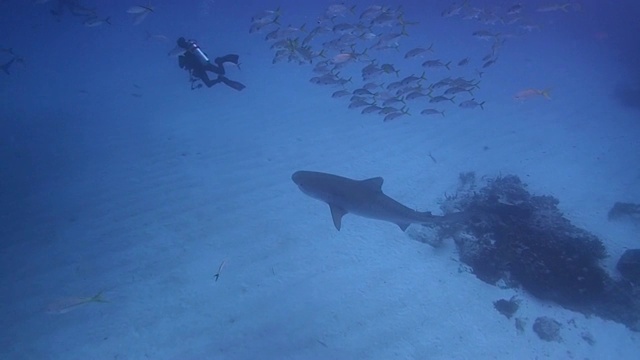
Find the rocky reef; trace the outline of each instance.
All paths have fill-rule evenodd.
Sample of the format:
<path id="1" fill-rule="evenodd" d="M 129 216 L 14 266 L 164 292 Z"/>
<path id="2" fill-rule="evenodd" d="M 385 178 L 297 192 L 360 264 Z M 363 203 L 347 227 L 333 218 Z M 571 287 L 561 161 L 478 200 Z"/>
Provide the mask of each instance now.
<path id="1" fill-rule="evenodd" d="M 520 287 L 538 298 L 554 302 L 566 308 L 589 315 L 594 315 L 622 323 L 635 331 L 640 331 L 640 287 L 627 279 L 616 280 L 609 275 L 601 265 L 601 261 L 607 256 L 606 248 L 598 237 L 572 224 L 558 208 L 559 200 L 549 195 L 533 195 L 528 192 L 527 187 L 517 176 L 510 175 L 478 180 L 474 173 L 464 173 L 460 176 L 456 194 L 445 196 L 440 205 L 445 214 L 463 210 L 471 215 L 466 223 L 437 229 L 435 244 L 452 237 L 459 252 L 460 261 L 468 265 L 479 279 L 488 283 L 508 287 Z"/>

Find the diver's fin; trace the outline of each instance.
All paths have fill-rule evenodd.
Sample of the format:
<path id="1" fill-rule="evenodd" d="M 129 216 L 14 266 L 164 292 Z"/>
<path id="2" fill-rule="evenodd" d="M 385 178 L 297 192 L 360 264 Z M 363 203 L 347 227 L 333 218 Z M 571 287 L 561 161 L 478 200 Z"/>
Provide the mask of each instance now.
<path id="1" fill-rule="evenodd" d="M 223 76 L 219 76 L 221 77 L 218 77 L 218 80 L 222 82 L 228 86 L 238 91 L 239 91 L 243 90 L 246 86 L 239 82 L 231 80 Z"/>
<path id="2" fill-rule="evenodd" d="M 215 58 L 215 63 L 220 66 L 221 65 L 228 62 L 237 65 L 239 60 L 239 55 L 235 54 L 230 54 L 220 57 Z"/>

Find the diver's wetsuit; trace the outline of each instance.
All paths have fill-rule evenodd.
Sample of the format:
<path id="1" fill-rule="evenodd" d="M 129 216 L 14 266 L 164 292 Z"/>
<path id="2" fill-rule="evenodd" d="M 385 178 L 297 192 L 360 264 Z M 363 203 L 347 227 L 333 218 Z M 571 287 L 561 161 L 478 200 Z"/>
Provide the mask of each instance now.
<path id="1" fill-rule="evenodd" d="M 189 71 L 192 78 L 192 89 L 196 88 L 193 83 L 200 79 L 208 88 L 221 82 L 234 89 L 239 91 L 244 89 L 245 85 L 229 79 L 224 76 L 225 74 L 224 63 L 227 62 L 238 64 L 239 55 L 231 54 L 216 58 L 213 65 L 209 60 L 204 63 L 189 49 L 189 45 L 183 37 L 178 40 L 178 46 L 186 50 L 184 54 L 179 56 L 179 67 Z M 210 79 L 206 71 L 213 72 L 219 76 L 215 79 Z"/>

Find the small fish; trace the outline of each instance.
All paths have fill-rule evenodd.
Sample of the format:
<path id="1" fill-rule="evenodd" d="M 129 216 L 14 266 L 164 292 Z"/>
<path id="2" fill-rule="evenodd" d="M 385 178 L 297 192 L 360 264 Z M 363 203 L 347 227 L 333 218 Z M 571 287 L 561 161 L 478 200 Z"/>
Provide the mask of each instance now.
<path id="1" fill-rule="evenodd" d="M 397 77 L 398 75 L 399 77 L 399 70 L 396 70 L 392 64 L 385 64 L 381 65 L 382 72 L 383 71 L 388 74 L 393 73 L 395 73 Z"/>
<path id="2" fill-rule="evenodd" d="M 363 78 L 365 78 L 369 79 L 383 72 L 384 71 L 375 64 L 376 63 L 371 63 L 363 68 L 361 71 Z"/>
<path id="3" fill-rule="evenodd" d="M 514 96 L 513 98 L 518 101 L 524 101 L 528 99 L 540 96 L 542 96 L 548 100 L 550 100 L 551 99 L 550 94 L 550 89 L 540 89 L 528 88 L 530 89 L 525 89 L 517 92 Z"/>
<path id="4" fill-rule="evenodd" d="M 378 112 L 383 109 L 378 106 L 374 105 L 370 105 L 370 106 L 364 108 L 361 112 L 361 114 L 367 114 L 371 113 Z"/>
<path id="5" fill-rule="evenodd" d="M 572 4 L 572 3 L 568 2 L 564 4 L 553 4 L 545 6 L 540 7 L 535 10 L 538 12 L 552 12 L 557 11 L 568 12 L 570 6 L 571 8 Z"/>
<path id="6" fill-rule="evenodd" d="M 371 26 L 380 27 L 389 27 L 393 26 L 398 23 L 398 18 L 392 14 L 385 12 L 383 12 L 371 20 L 370 23 Z"/>
<path id="7" fill-rule="evenodd" d="M 496 62 L 496 59 L 492 59 L 490 60 L 485 62 L 482 67 L 485 68 L 487 68 L 492 65 Z"/>
<path id="8" fill-rule="evenodd" d="M 362 12 L 360 16 L 360 20 L 364 20 L 365 19 L 370 20 L 376 17 L 385 11 L 383 7 L 379 5 L 374 5 L 370 6 Z"/>
<path id="9" fill-rule="evenodd" d="M 406 86 L 411 84 L 415 82 L 419 82 L 421 80 L 426 80 L 425 74 L 424 70 L 423 72 L 419 77 L 414 75 L 413 74 L 405 78 L 400 81 L 400 86 Z M 390 89 L 389 87 L 386 88 Z"/>
<path id="10" fill-rule="evenodd" d="M 418 91 L 413 91 L 407 94 L 405 98 L 407 100 L 413 100 L 422 97 L 424 97 L 429 96 L 421 91 L 417 90 Z"/>
<path id="11" fill-rule="evenodd" d="M 137 6 L 130 7 L 127 11 L 127 13 L 135 15 L 134 17 L 133 24 L 137 25 L 144 21 L 148 15 L 149 14 L 154 11 L 154 8 L 150 5 L 145 6 L 135 5 Z"/>
<path id="12" fill-rule="evenodd" d="M 350 33 L 354 31 L 355 30 L 355 26 L 351 24 L 347 23 L 342 23 L 335 25 L 332 29 L 332 31 L 335 33 Z"/>
<path id="13" fill-rule="evenodd" d="M 261 24 L 278 23 L 278 19 L 280 15 L 280 9 L 279 7 L 275 10 L 264 10 L 261 12 L 254 15 L 251 19 L 251 24 Z"/>
<path id="14" fill-rule="evenodd" d="M 422 54 L 426 52 L 433 52 L 433 44 L 432 44 L 427 48 L 415 48 L 407 52 L 404 57 L 406 59 L 412 58 Z"/>
<path id="15" fill-rule="evenodd" d="M 373 82 L 369 82 L 369 83 L 364 84 L 362 88 L 369 90 L 372 90 L 377 88 L 382 87 L 382 84 L 378 84 Z"/>
<path id="16" fill-rule="evenodd" d="M 470 60 L 467 56 L 466 58 L 465 58 L 461 60 L 456 64 L 459 66 L 464 66 L 468 64 Z"/>
<path id="17" fill-rule="evenodd" d="M 524 18 L 517 16 L 514 17 L 505 19 L 505 25 L 512 25 L 522 20 Z"/>
<path id="18" fill-rule="evenodd" d="M 359 38 L 363 40 L 373 40 L 379 37 L 378 36 L 378 35 L 370 31 L 366 32 L 365 32 L 360 35 Z"/>
<path id="19" fill-rule="evenodd" d="M 473 36 L 479 39 L 484 40 L 492 40 L 497 38 L 498 36 L 498 34 L 494 34 L 486 30 L 480 30 L 472 33 Z"/>
<path id="20" fill-rule="evenodd" d="M 458 15 L 462 12 L 462 10 L 468 6 L 467 1 L 465 1 L 465 2 L 461 4 L 457 4 L 455 3 L 451 5 L 448 9 L 442 12 L 441 16 L 444 17 L 450 17 Z"/>
<path id="21" fill-rule="evenodd" d="M 144 21 L 150 12 L 142 12 L 144 13 L 139 13 L 135 15 L 133 22 L 133 25 L 138 25 Z"/>
<path id="22" fill-rule="evenodd" d="M 404 107 L 400 112 L 393 112 L 386 115 L 383 120 L 385 122 L 393 120 L 405 115 L 410 115 L 406 109 L 405 111 Z"/>
<path id="23" fill-rule="evenodd" d="M 335 64 L 340 64 L 345 63 L 351 60 L 355 59 L 355 58 L 354 54 L 350 53 L 341 53 L 336 55 L 332 58 L 332 62 Z"/>
<path id="24" fill-rule="evenodd" d="M 352 60 L 358 60 L 360 56 L 361 56 L 365 55 L 367 50 L 366 49 L 361 53 L 349 52 L 345 52 L 335 55 L 332 60 L 334 64 L 342 64 Z"/>
<path id="25" fill-rule="evenodd" d="M 404 86 L 402 83 L 402 81 L 395 81 L 397 82 L 392 82 L 387 85 L 386 89 L 389 90 L 393 90 L 398 89 Z"/>
<path id="26" fill-rule="evenodd" d="M 454 86 L 449 88 L 443 93 L 446 95 L 453 95 L 457 94 L 461 92 L 467 92 L 472 95 L 473 95 L 472 91 L 463 87 L 458 86 Z"/>
<path id="27" fill-rule="evenodd" d="M 275 40 L 279 38 L 280 36 L 280 28 L 278 28 L 266 34 L 265 39 L 266 40 Z M 277 46 L 275 45 L 281 42 L 285 45 L 289 45 L 290 43 L 290 41 L 286 40 L 282 40 L 278 42 L 273 44 L 272 47 L 272 48 Z"/>
<path id="28" fill-rule="evenodd" d="M 105 24 L 105 23 L 111 25 L 110 18 L 111 17 L 107 17 L 104 19 L 100 19 L 96 17 L 91 17 L 93 18 L 89 18 L 83 22 L 83 26 L 84 25 L 88 27 L 96 27 Z"/>
<path id="29" fill-rule="evenodd" d="M 444 63 L 440 60 L 428 60 L 422 63 L 423 68 L 424 67 L 432 68 L 437 67 L 446 67 L 447 69 L 451 69 L 450 68 L 449 66 L 451 62 Z"/>
<path id="30" fill-rule="evenodd" d="M 444 111 L 440 111 L 436 109 L 430 108 L 422 110 L 420 114 L 423 115 L 427 116 L 432 115 L 440 115 L 443 117 L 445 117 L 445 113 Z"/>
<path id="31" fill-rule="evenodd" d="M 437 103 L 445 101 L 450 101 L 455 104 L 454 100 L 455 96 L 448 98 L 444 96 L 436 96 L 432 98 L 431 98 L 429 102 L 432 103 Z"/>
<path id="32" fill-rule="evenodd" d="M 150 41 L 156 41 L 164 43 L 166 43 L 170 42 L 169 38 L 167 36 L 160 34 L 153 34 L 147 31 L 146 30 L 146 35 L 145 40 Z"/>
<path id="33" fill-rule="evenodd" d="M 401 112 L 401 109 L 398 109 L 394 107 L 388 106 L 386 106 L 379 111 L 379 114 L 383 115 L 387 115 L 391 113 L 400 112 Z"/>
<path id="34" fill-rule="evenodd" d="M 507 15 L 513 15 L 522 13 L 523 7 L 521 4 L 515 4 L 507 9 L 506 11 Z"/>
<path id="35" fill-rule="evenodd" d="M 375 104 L 362 100 L 355 100 L 350 103 L 348 107 L 350 109 L 361 107 L 365 107 L 370 106 Z"/>
<path id="36" fill-rule="evenodd" d="M 388 107 L 395 104 L 400 103 L 405 104 L 404 98 L 392 97 L 387 99 L 382 103 L 383 106 Z"/>
<path id="37" fill-rule="evenodd" d="M 535 24 L 522 24 L 524 25 L 520 25 L 519 28 L 527 32 L 539 31 L 540 30 L 540 26 Z"/>
<path id="38" fill-rule="evenodd" d="M 51 304 L 46 307 L 46 313 L 57 315 L 67 313 L 80 307 L 83 305 L 94 302 L 103 303 L 107 302 L 102 296 L 102 291 L 92 297 L 82 298 L 77 298 L 77 297 L 61 299 Z"/>
<path id="39" fill-rule="evenodd" d="M 332 98 L 338 98 L 350 95 L 351 94 L 349 91 L 345 90 L 338 90 L 332 94 Z"/>
<path id="40" fill-rule="evenodd" d="M 441 80 L 437 82 L 430 85 L 429 88 L 433 90 L 434 89 L 438 89 L 443 87 L 452 85 L 452 79 L 449 77 L 446 78 Z"/>
<path id="41" fill-rule="evenodd" d="M 222 271 L 226 263 L 226 260 L 223 260 L 219 266 L 218 270 L 216 274 L 214 274 L 214 278 L 216 282 L 217 282 Z"/>
<path id="42" fill-rule="evenodd" d="M 349 13 L 353 14 L 356 7 L 356 5 L 354 5 L 350 7 L 340 4 L 335 4 L 328 6 L 328 7 L 325 12 L 325 16 L 329 17 L 327 18 L 332 18 L 340 16 L 340 17 L 344 17 Z"/>
<path id="43" fill-rule="evenodd" d="M 279 25 L 277 16 L 276 18 L 270 21 L 266 22 L 252 22 L 248 33 L 252 33 L 259 32 L 264 28 L 272 24 Z"/>
<path id="44" fill-rule="evenodd" d="M 312 83 L 320 85 L 338 85 L 343 83 L 342 79 L 338 78 L 336 75 L 332 74 L 327 74 L 317 77 L 312 77 L 310 80 Z M 346 80 L 347 83 L 351 80 Z"/>
<path id="45" fill-rule="evenodd" d="M 137 5 L 130 7 L 127 11 L 127 13 L 134 14 L 139 14 L 143 13 L 152 12 L 154 11 L 154 8 L 150 6 L 143 6 Z"/>
<path id="46" fill-rule="evenodd" d="M 367 89 L 361 88 L 359 88 L 353 91 L 354 96 L 355 95 L 374 95 L 372 92 Z"/>
<path id="47" fill-rule="evenodd" d="M 485 102 L 484 101 L 480 103 L 479 103 L 474 99 L 470 99 L 472 100 L 467 100 L 460 103 L 459 106 L 459 107 L 467 109 L 472 109 L 478 106 L 482 109 L 484 110 L 483 104 L 484 106 Z"/>

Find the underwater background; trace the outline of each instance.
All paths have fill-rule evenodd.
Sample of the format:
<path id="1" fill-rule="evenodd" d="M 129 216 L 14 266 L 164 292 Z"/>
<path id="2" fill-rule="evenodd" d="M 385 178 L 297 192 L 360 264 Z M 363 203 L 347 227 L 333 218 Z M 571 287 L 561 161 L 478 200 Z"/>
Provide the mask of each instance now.
<path id="1" fill-rule="evenodd" d="M 640 3 L 633 1 L 386 1 L 175 1 L 5 0 L 0 2 L 0 299 L 0 357 L 4 359 L 524 359 L 543 358 L 634 359 L 640 349 L 640 313 L 635 282 L 620 275 L 617 263 L 625 251 L 640 248 L 638 210 L 619 221 L 608 216 L 615 203 L 640 204 Z M 443 215 L 445 202 L 460 190 L 461 174 L 473 174 L 478 183 L 508 175 L 518 176 L 532 194 L 557 198 L 557 211 L 575 226 L 599 238 L 608 254 L 596 263 L 618 284 L 625 284 L 624 303 L 610 313 L 540 298 L 520 284 L 489 283 L 460 259 L 460 235 L 426 234 L 418 223 L 404 232 L 393 224 L 347 213 L 338 232 L 327 205 L 304 195 L 290 178 L 298 169 L 325 172 L 359 180 L 384 177 L 383 193 L 412 209 Z M 226 64 L 226 77 L 247 86 L 239 92 L 223 84 L 193 88 L 188 72 L 178 66 L 177 38 L 194 39 L 209 58 L 238 53 L 239 66 Z M 553 318 L 559 330 L 547 339 L 534 326 L 540 317 Z M 519 306 L 513 318 L 505 315 L 495 303 L 504 298 Z"/>

